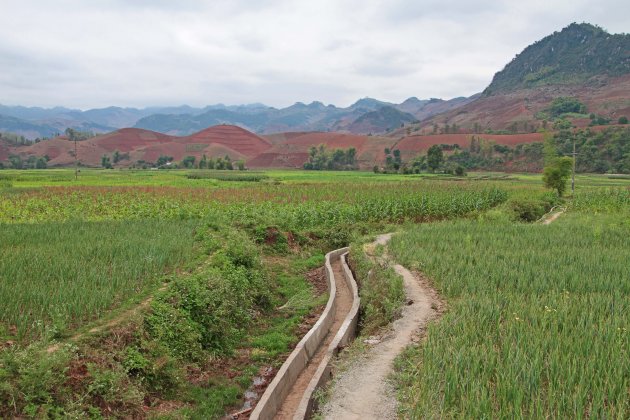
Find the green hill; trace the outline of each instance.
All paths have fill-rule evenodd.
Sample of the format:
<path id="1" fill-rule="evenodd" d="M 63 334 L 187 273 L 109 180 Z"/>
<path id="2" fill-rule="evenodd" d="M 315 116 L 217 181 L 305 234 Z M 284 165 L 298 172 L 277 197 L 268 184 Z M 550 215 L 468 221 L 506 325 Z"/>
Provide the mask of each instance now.
<path id="1" fill-rule="evenodd" d="M 524 88 L 554 84 L 575 84 L 582 83 L 591 77 L 597 75 L 617 76 L 630 73 L 630 34 L 610 34 L 601 28 L 587 23 L 573 23 L 559 32 L 556 32 L 529 46 L 519 54 L 501 71 L 496 73 L 491 83 L 484 92 L 485 96 Z"/>

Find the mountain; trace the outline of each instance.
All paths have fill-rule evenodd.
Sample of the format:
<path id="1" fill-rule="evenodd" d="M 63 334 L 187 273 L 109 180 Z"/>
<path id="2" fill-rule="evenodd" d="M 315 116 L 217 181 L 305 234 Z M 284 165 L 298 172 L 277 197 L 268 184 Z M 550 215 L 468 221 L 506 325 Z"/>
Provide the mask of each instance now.
<path id="1" fill-rule="evenodd" d="M 69 127 L 82 131 L 101 133 L 110 132 L 120 128 L 132 127 L 150 130 L 172 135 L 185 136 L 214 125 L 225 124 L 237 125 L 260 134 L 302 131 L 340 131 L 352 133 L 384 133 L 416 119 L 428 118 L 438 112 L 443 112 L 465 104 L 468 98 L 457 98 L 447 101 L 439 99 L 421 100 L 411 97 L 399 105 L 366 97 L 345 108 L 314 101 L 309 104 L 298 102 L 285 108 L 274 108 L 258 103 L 228 106 L 220 104 L 197 108 L 186 105 L 173 107 L 125 108 L 114 106 L 83 111 L 61 107 L 47 108 L 0 105 L 0 131 L 10 131 L 31 139 L 54 136 Z M 388 115 L 378 115 L 385 106 L 388 110 Z M 411 115 L 415 118 L 398 114 L 395 110 Z M 365 123 L 371 119 L 377 119 L 372 123 Z M 360 120 L 366 113 L 371 115 Z"/>
<path id="2" fill-rule="evenodd" d="M 398 127 L 403 126 L 408 123 L 417 122 L 416 118 L 412 114 L 401 111 L 391 106 L 383 106 L 377 110 L 364 114 L 358 118 L 348 127 L 348 131 L 358 134 L 378 133 L 382 133 Z"/>
<path id="3" fill-rule="evenodd" d="M 260 134 L 268 134 L 284 132 L 319 131 L 337 131 L 357 134 L 370 133 L 384 133 L 408 123 L 429 117 L 437 113 L 460 107 L 472 100 L 467 98 L 457 98 L 447 101 L 439 99 L 423 100 L 411 97 L 399 105 L 370 98 L 363 98 L 346 108 L 342 108 L 317 102 L 306 104 L 298 102 L 288 107 L 279 109 L 261 106 L 244 109 L 226 108 L 214 108 L 199 114 L 157 114 L 142 118 L 136 123 L 135 127 L 176 135 L 186 135 L 213 124 L 234 124 Z"/>
<path id="4" fill-rule="evenodd" d="M 630 35 L 624 34 L 613 35 L 594 25 L 573 23 L 560 31 L 554 33 L 527 47 L 500 71 L 496 73 L 492 81 L 482 94 L 458 107 L 426 118 L 419 117 L 422 123 L 409 127 L 412 131 L 427 134 L 446 131 L 455 125 L 458 132 L 470 132 L 505 131 L 517 133 L 531 132 L 552 127 L 554 122 L 548 111 L 553 101 L 559 98 L 573 98 L 584 105 L 584 114 L 569 114 L 564 116 L 575 126 L 584 127 L 591 123 L 591 113 L 597 119 L 616 121 L 623 116 L 630 116 Z M 404 130 L 395 130 L 391 136 L 404 136 Z"/>
<path id="5" fill-rule="evenodd" d="M 489 95 L 531 87 L 558 84 L 574 84 L 583 83 L 593 76 L 619 76 L 630 73 L 630 34 L 610 34 L 599 27 L 586 23 L 572 23 L 567 27 L 544 38 L 527 47 L 500 71 L 494 77 L 484 94 Z"/>

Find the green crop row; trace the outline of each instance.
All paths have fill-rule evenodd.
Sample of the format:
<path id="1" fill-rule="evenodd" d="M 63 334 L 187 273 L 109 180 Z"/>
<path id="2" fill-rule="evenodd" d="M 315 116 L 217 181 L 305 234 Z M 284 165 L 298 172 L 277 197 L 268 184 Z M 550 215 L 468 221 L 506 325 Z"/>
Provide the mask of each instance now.
<path id="1" fill-rule="evenodd" d="M 274 186 L 270 185 L 253 188 L 198 189 L 158 188 L 132 188 L 66 187 L 50 188 L 0 195 L 0 223 L 25 223 L 46 221 L 85 220 L 173 219 L 226 218 L 231 221 L 262 220 L 289 228 L 306 228 L 322 225 L 331 225 L 361 221 L 375 221 L 430 220 L 462 215 L 471 212 L 484 210 L 506 200 L 508 193 L 497 188 L 433 183 L 383 183 L 364 185 L 341 184 L 333 187 L 323 184 Z"/>

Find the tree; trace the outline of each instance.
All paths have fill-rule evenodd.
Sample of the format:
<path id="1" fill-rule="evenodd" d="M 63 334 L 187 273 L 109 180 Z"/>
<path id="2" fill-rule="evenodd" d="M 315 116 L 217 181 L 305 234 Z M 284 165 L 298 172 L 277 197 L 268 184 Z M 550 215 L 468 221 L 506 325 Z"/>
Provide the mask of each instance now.
<path id="1" fill-rule="evenodd" d="M 44 157 L 40 157 L 36 159 L 35 168 L 38 169 L 46 169 L 47 167 L 47 159 Z"/>
<path id="2" fill-rule="evenodd" d="M 194 166 L 195 161 L 195 157 L 193 156 L 186 156 L 182 161 L 182 163 L 185 168 L 193 168 Z"/>
<path id="3" fill-rule="evenodd" d="M 106 169 L 112 169 L 112 166 L 111 161 L 109 156 L 105 155 L 103 155 L 101 161 L 101 166 Z"/>
<path id="4" fill-rule="evenodd" d="M 9 157 L 9 161 L 13 169 L 23 169 L 23 163 L 22 158 L 18 155 L 10 155 Z"/>
<path id="5" fill-rule="evenodd" d="M 157 167 L 161 167 L 165 165 L 169 162 L 171 162 L 173 161 L 173 157 L 164 155 L 161 155 L 158 159 L 156 163 Z"/>
<path id="6" fill-rule="evenodd" d="M 444 159 L 442 150 L 439 145 L 434 145 L 429 148 L 427 155 L 427 164 L 431 172 L 435 172 L 442 164 Z"/>
<path id="7" fill-rule="evenodd" d="M 618 120 L 618 124 L 619 124 L 623 125 L 628 124 L 628 118 L 625 116 L 620 116 Z"/>
<path id="8" fill-rule="evenodd" d="M 225 169 L 229 170 L 233 170 L 233 166 L 232 161 L 229 155 L 226 155 L 224 159 L 225 163 Z"/>
<path id="9" fill-rule="evenodd" d="M 544 183 L 547 188 L 555 189 L 561 197 L 566 189 L 566 185 L 571 173 L 572 165 L 572 159 L 568 157 L 560 157 L 562 158 L 557 158 L 552 162 L 544 167 L 543 172 L 543 179 Z"/>

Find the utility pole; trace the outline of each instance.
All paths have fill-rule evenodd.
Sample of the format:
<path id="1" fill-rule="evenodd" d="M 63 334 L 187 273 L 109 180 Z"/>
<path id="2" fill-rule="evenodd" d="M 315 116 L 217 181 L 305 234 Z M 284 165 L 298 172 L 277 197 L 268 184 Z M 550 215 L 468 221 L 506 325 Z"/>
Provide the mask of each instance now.
<path id="1" fill-rule="evenodd" d="M 75 163 L 75 181 L 79 180 L 78 179 L 78 164 L 77 145 L 77 137 L 78 136 L 74 135 L 74 145 Z"/>
<path id="2" fill-rule="evenodd" d="M 575 135 L 573 138 L 573 152 L 572 154 L 573 158 L 572 182 L 571 184 L 572 194 L 574 197 L 575 191 L 575 182 L 576 162 L 576 144 Z"/>

